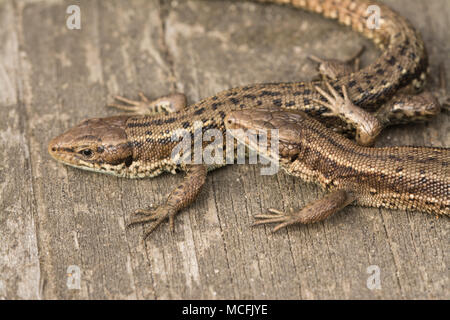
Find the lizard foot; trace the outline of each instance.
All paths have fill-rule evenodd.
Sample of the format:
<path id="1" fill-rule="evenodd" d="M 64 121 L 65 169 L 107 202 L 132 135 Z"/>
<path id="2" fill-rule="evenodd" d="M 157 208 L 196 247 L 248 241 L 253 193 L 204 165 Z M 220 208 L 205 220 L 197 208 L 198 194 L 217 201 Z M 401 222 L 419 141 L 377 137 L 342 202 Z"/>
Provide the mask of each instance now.
<path id="1" fill-rule="evenodd" d="M 174 218 L 177 213 L 186 207 L 195 200 L 203 185 L 204 185 L 207 173 L 207 165 L 188 165 L 186 169 L 186 175 L 183 180 L 169 195 L 163 205 L 153 208 L 137 210 L 132 215 L 128 224 L 128 226 L 141 223 L 154 222 L 144 229 L 144 239 L 146 239 L 161 223 L 167 219 L 169 219 L 169 225 L 171 230 L 174 231 Z"/>
<path id="2" fill-rule="evenodd" d="M 139 92 L 140 100 L 140 101 L 128 99 L 124 97 L 120 96 L 115 96 L 114 99 L 123 104 L 115 103 L 109 104 L 108 107 L 112 107 L 121 110 L 129 112 L 138 113 L 141 109 L 146 108 L 150 101 L 147 98 L 142 92 Z"/>
<path id="3" fill-rule="evenodd" d="M 319 99 L 313 99 L 313 101 L 329 109 L 330 110 L 322 115 L 326 116 L 345 116 L 345 110 L 351 109 L 355 107 L 352 101 L 349 99 L 347 90 L 345 86 L 342 86 L 343 97 L 328 83 L 330 82 L 325 82 L 328 89 L 329 93 L 316 85 L 315 88 L 322 96 L 328 100 L 328 102 L 325 102 Z"/>
<path id="4" fill-rule="evenodd" d="M 355 197 L 352 193 L 345 190 L 334 190 L 322 198 L 314 201 L 308 204 L 298 211 L 290 210 L 290 213 L 284 213 L 275 209 L 271 209 L 267 210 L 272 214 L 264 214 L 256 215 L 255 218 L 259 220 L 254 223 L 253 226 L 257 225 L 275 223 L 279 223 L 271 230 L 274 232 L 291 225 L 298 224 L 306 224 L 318 222 L 323 220 L 342 209 L 354 201 Z"/>
<path id="5" fill-rule="evenodd" d="M 148 115 L 158 113 L 173 113 L 184 109 L 187 104 L 186 96 L 180 93 L 176 93 L 161 97 L 155 100 L 151 101 L 141 92 L 139 92 L 140 100 L 133 100 L 129 99 L 119 96 L 113 97 L 118 101 L 122 103 L 113 103 L 108 105 L 108 107 L 112 107 L 121 110 L 135 114 Z"/>
<path id="6" fill-rule="evenodd" d="M 352 57 L 344 61 L 333 59 L 322 59 L 316 56 L 312 55 L 308 56 L 309 59 L 319 64 L 318 69 L 320 76 L 325 79 L 330 79 L 334 80 L 357 71 L 360 69 L 360 57 L 366 49 L 363 45 L 360 50 Z"/>
<path id="7" fill-rule="evenodd" d="M 176 212 L 174 208 L 166 204 L 155 208 L 143 209 L 136 210 L 132 215 L 127 226 L 128 227 L 138 224 L 153 222 L 150 226 L 145 228 L 144 233 L 144 240 L 163 222 L 168 218 L 171 231 L 174 231 L 174 219 Z"/>
<path id="8" fill-rule="evenodd" d="M 272 208 L 268 209 L 268 210 L 270 214 L 263 214 L 255 215 L 254 218 L 259 220 L 252 224 L 252 226 L 254 226 L 266 224 L 278 223 L 272 230 L 272 232 L 276 232 L 280 229 L 292 224 L 296 223 L 296 218 L 295 220 L 293 215 L 294 213 L 292 209 L 290 214 L 286 214 L 283 212 Z"/>
<path id="9" fill-rule="evenodd" d="M 376 138 L 382 130 L 383 126 L 380 120 L 370 113 L 353 104 L 352 100 L 349 97 L 346 86 L 342 86 L 342 97 L 326 80 L 325 84 L 329 93 L 317 86 L 314 88 L 329 102 L 325 102 L 319 99 L 313 99 L 313 101 L 329 109 L 330 111 L 323 114 L 325 116 L 335 116 L 340 118 L 344 121 L 353 125 L 356 129 L 356 140 L 360 145 L 367 146 L 373 145 Z"/>

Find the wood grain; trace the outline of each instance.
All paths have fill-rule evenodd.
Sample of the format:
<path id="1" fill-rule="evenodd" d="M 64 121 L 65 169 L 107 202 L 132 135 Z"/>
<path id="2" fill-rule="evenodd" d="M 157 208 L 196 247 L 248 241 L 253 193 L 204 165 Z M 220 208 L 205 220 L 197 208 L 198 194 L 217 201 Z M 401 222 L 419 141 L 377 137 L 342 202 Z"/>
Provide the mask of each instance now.
<path id="1" fill-rule="evenodd" d="M 448 219 L 419 213 L 350 207 L 320 224 L 289 228 L 273 235 L 267 227 L 251 228 L 252 216 L 270 207 L 286 210 L 299 207 L 323 194 L 320 189 L 282 173 L 272 176 L 261 176 L 258 166 L 244 165 L 229 166 L 211 173 L 197 202 L 177 217 L 175 234 L 170 232 L 166 225 L 158 229 L 145 244 L 142 240 L 142 227 L 125 230 L 125 220 L 132 210 L 160 202 L 182 177 L 169 175 L 143 180 L 128 180 L 86 172 L 63 166 L 50 159 L 46 149 L 49 139 L 87 117 L 113 115 L 114 111 L 103 107 L 118 93 L 134 98 L 140 90 L 152 98 L 174 91 L 185 92 L 191 103 L 227 88 L 249 83 L 303 80 L 311 79 L 316 73 L 315 65 L 306 58 L 308 54 L 344 59 L 353 55 L 364 43 L 368 48 L 362 63 L 369 64 L 378 54 L 369 41 L 350 30 L 318 16 L 286 7 L 241 2 L 148 0 L 80 1 L 82 30 L 66 29 L 66 1 L 6 1 L 0 3 L 0 133 L 2 160 L 0 170 L 0 298 L 13 299 L 371 299 L 449 299 Z M 384 0 L 409 19 L 423 34 L 430 56 L 432 74 L 436 74 L 440 63 L 447 62 L 450 51 L 449 25 L 450 3 L 445 0 Z M 450 147 L 449 116 L 447 112 L 426 124 L 408 125 L 386 130 L 377 145 L 419 144 Z M 369 290 L 366 285 L 369 265 L 378 265 L 381 272 L 381 290 Z M 81 272 L 80 289 L 68 289 L 68 266 L 78 266 Z"/>

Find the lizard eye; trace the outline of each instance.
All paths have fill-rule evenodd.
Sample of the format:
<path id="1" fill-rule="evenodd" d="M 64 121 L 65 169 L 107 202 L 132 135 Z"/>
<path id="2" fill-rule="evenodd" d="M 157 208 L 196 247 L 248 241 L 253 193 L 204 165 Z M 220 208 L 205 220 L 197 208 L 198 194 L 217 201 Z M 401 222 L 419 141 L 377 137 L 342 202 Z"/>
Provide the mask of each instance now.
<path id="1" fill-rule="evenodd" d="M 88 158 L 92 157 L 93 153 L 94 152 L 90 149 L 84 149 L 80 151 L 80 155 L 81 154 L 86 157 Z"/>

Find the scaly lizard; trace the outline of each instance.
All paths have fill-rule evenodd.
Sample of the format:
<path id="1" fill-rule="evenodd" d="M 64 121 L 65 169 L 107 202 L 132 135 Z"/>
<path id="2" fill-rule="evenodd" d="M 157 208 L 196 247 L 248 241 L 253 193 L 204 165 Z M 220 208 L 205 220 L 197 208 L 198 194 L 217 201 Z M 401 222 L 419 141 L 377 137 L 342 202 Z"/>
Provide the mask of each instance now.
<path id="1" fill-rule="evenodd" d="M 278 161 L 287 173 L 301 178 L 306 181 L 317 183 L 330 192 L 323 198 L 309 204 L 299 211 L 286 214 L 275 209 L 269 209 L 270 214 L 261 214 L 254 217 L 260 220 L 253 225 L 278 223 L 273 231 L 298 223 L 303 224 L 312 223 L 323 220 L 350 204 L 355 205 L 427 212 L 433 214 L 450 215 L 450 148 L 403 146 L 371 148 L 359 145 L 327 128 L 301 111 L 285 111 L 273 108 L 258 108 L 230 112 L 225 119 L 226 126 L 236 139 L 267 158 Z M 265 141 L 271 142 L 271 133 L 274 129 L 278 130 L 278 150 L 274 150 L 269 146 L 260 146 L 256 140 L 250 138 L 249 132 L 261 132 L 268 136 Z M 330 85 L 329 90 L 331 94 L 324 92 L 330 104 L 352 104 L 344 86 L 342 98 Z"/>
<path id="2" fill-rule="evenodd" d="M 327 104 L 327 98 L 322 95 L 327 83 L 323 80 L 307 82 L 256 84 L 230 89 L 186 107 L 186 98 L 181 94 L 172 94 L 150 102 L 141 93 L 141 101 L 134 101 L 119 97 L 115 97 L 126 104 L 116 104 L 112 106 L 131 112 L 127 115 L 86 120 L 51 141 L 47 147 L 51 156 L 62 163 L 78 168 L 130 178 L 154 177 L 164 172 L 186 171 L 184 181 L 174 189 L 163 204 L 154 209 L 136 210 L 129 224 L 152 222 L 145 230 L 146 236 L 168 218 L 173 230 L 175 214 L 194 201 L 205 182 L 207 171 L 219 167 L 202 164 L 193 165 L 175 162 L 170 155 L 178 142 L 171 139 L 176 129 L 185 129 L 193 136 L 195 121 L 202 121 L 202 132 L 215 128 L 225 133 L 224 119 L 232 111 L 262 107 L 301 110 L 339 132 L 352 134 L 361 145 L 370 145 L 385 125 L 426 118 L 437 114 L 440 110 L 440 105 L 436 98 L 427 91 L 413 96 L 406 92 L 420 92 L 425 81 L 428 61 L 422 39 L 408 21 L 383 4 L 378 4 L 381 14 L 379 28 L 368 29 L 367 24 L 368 15 L 367 8 L 375 1 L 361 0 L 346 1 L 326 0 L 268 0 L 263 2 L 285 4 L 315 12 L 348 26 L 371 39 L 383 51 L 378 59 L 366 68 L 353 72 L 344 63 L 328 60 L 321 61 L 320 70 L 334 88 L 340 91 L 342 86 L 348 87 L 348 94 L 354 103 L 348 106 Z M 374 110 L 384 103 L 374 114 L 365 110 Z"/>

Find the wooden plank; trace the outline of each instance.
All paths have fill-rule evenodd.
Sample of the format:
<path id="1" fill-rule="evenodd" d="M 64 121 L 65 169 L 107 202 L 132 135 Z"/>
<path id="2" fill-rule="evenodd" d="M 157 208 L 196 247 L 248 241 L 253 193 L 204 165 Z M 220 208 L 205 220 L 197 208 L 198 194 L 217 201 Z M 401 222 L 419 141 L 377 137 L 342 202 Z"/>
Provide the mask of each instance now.
<path id="1" fill-rule="evenodd" d="M 6 1 L 0 7 L 0 146 L 1 163 L 0 169 L 0 299 L 36 299 L 40 297 L 39 286 L 40 272 L 35 214 L 35 201 L 33 191 L 32 162 L 30 158 L 29 139 L 27 127 L 27 115 L 25 111 L 23 97 L 23 82 L 21 78 L 21 72 L 26 66 L 21 65 L 19 51 L 19 33 L 16 27 L 18 23 L 12 2 Z"/>
<path id="2" fill-rule="evenodd" d="M 142 227 L 125 230 L 125 221 L 132 210 L 160 202 L 182 177 L 169 175 L 143 180 L 125 180 L 65 167 L 51 160 L 45 148 L 49 139 L 85 118 L 115 114 L 104 106 L 116 93 L 134 97 L 139 90 L 153 98 L 174 91 L 185 92 L 192 103 L 229 87 L 258 82 L 309 80 L 316 74 L 315 65 L 305 58 L 310 54 L 345 59 L 365 44 L 368 48 L 362 63 L 370 63 L 378 54 L 370 42 L 352 31 L 313 14 L 274 5 L 219 1 L 115 1 L 105 2 L 81 1 L 82 30 L 68 30 L 65 25 L 67 2 L 47 1 L 6 2 L 0 5 L 0 69 L 0 87 L 1 137 L 7 145 L 2 149 L 4 162 L 0 168 L 1 212 L 0 230 L 4 244 L 0 250 L 0 298 L 117 299 L 227 299 L 423 298 L 448 298 L 448 219 L 417 213 L 351 207 L 322 223 L 292 228 L 273 234 L 266 227 L 250 228 L 252 216 L 270 207 L 281 209 L 298 208 L 324 194 L 320 189 L 282 173 L 272 176 L 260 176 L 260 166 L 230 166 L 209 174 L 206 185 L 197 202 L 177 217 L 175 234 L 170 233 L 166 225 L 158 229 L 146 243 L 142 242 Z M 433 73 L 450 53 L 448 35 L 443 32 L 448 24 L 450 5 L 446 0 L 423 1 L 384 1 L 409 18 L 422 33 L 430 54 Z M 419 144 L 450 146 L 448 113 L 426 124 L 410 125 L 386 130 L 378 145 Z M 380 266 L 382 290 L 369 290 L 366 285 L 369 265 Z M 68 266 L 78 266 L 81 272 L 80 289 L 68 289 Z"/>

